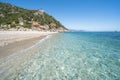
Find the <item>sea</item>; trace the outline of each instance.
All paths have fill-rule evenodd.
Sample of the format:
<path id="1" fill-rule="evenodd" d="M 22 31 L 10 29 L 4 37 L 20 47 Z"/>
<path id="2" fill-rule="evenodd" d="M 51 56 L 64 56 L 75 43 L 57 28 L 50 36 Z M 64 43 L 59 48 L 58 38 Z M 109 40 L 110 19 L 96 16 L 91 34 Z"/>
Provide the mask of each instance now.
<path id="1" fill-rule="evenodd" d="M 59 33 L 52 35 L 50 35 L 43 39 L 38 42 L 37 44 L 30 48 L 26 50 L 17 53 L 9 57 L 0 60 L 0 80 L 120 80 L 120 32 L 67 32 L 65 33 Z"/>

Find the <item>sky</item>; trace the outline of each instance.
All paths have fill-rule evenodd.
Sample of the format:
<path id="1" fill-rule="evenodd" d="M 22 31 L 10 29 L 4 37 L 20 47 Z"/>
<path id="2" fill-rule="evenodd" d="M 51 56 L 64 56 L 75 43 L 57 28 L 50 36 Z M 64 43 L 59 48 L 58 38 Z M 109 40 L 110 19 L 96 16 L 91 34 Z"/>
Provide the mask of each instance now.
<path id="1" fill-rule="evenodd" d="M 63 24 L 66 28 L 71 29 L 79 30 L 92 31 L 120 31 L 120 0 L 0 0 L 0 1 L 10 3 L 17 6 L 28 9 L 33 10 L 37 10 L 42 9 L 46 12 L 54 17 Z"/>

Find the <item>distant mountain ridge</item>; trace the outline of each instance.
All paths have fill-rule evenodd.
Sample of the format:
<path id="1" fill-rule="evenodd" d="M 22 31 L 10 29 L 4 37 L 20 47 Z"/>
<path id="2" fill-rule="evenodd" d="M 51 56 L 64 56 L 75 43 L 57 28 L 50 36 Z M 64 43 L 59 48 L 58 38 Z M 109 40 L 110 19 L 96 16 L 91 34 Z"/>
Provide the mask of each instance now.
<path id="1" fill-rule="evenodd" d="M 29 10 L 15 6 L 8 3 L 4 3 L 0 2 L 0 30 L 35 30 L 44 31 L 42 30 L 49 31 L 47 30 L 52 31 L 67 31 L 68 29 L 66 28 L 58 21 L 53 17 L 49 15 L 43 10 Z"/>

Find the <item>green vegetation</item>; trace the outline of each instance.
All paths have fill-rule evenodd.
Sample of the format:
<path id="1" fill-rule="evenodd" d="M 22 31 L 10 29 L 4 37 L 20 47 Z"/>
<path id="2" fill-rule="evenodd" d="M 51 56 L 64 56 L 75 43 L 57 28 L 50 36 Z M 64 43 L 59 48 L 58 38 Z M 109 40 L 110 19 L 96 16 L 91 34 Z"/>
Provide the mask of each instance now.
<path id="1" fill-rule="evenodd" d="M 4 3 L 0 2 L 0 26 L 4 26 L 12 28 L 17 28 L 15 27 L 19 26 L 27 28 L 31 28 L 32 26 L 32 22 L 37 22 L 41 25 L 48 25 L 49 27 L 49 29 L 55 28 L 53 29 L 61 28 L 66 29 L 61 23 L 51 16 L 46 13 L 42 10 L 29 10 L 17 7 L 13 5 L 6 3 Z M 50 25 L 53 24 L 55 25 Z"/>

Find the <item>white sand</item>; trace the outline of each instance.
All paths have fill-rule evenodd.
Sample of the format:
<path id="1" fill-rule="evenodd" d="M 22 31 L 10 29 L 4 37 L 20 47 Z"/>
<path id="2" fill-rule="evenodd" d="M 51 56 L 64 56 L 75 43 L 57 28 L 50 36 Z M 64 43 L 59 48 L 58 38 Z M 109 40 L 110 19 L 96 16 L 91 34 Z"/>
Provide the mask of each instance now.
<path id="1" fill-rule="evenodd" d="M 46 32 L 32 31 L 0 31 L 0 47 L 3 47 L 9 44 L 10 43 L 16 42 L 28 39 L 35 38 L 42 36 L 48 35 L 51 34 L 58 33 L 56 32 Z"/>
<path id="2" fill-rule="evenodd" d="M 41 39 L 48 35 L 50 35 L 58 32 L 46 32 L 32 31 L 0 31 L 0 59 L 3 58 L 4 58 L 13 54 L 20 51 L 28 48 L 34 45 Z"/>

